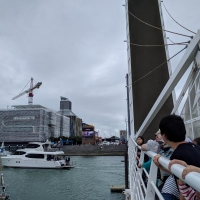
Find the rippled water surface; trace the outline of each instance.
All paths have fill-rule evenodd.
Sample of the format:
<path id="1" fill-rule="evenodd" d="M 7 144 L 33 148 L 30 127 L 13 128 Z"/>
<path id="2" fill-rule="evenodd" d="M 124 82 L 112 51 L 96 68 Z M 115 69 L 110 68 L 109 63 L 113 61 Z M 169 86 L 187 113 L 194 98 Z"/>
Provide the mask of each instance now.
<path id="1" fill-rule="evenodd" d="M 110 186 L 115 185 L 124 185 L 124 163 L 120 161 L 124 159 L 122 156 L 75 156 L 70 159 L 76 161 L 77 167 L 69 170 L 33 169 L 2 168 L 1 171 L 4 175 L 5 182 L 8 186 L 7 191 L 7 195 L 9 195 L 11 200 L 68 200 L 66 199 L 73 200 L 121 200 L 125 199 L 124 195 L 120 193 L 110 193 Z"/>

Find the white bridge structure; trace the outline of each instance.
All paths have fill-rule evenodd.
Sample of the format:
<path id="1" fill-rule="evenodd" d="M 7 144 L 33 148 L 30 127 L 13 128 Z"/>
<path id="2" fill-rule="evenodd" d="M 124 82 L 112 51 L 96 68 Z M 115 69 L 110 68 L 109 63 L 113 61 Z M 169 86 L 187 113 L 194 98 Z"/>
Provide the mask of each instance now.
<path id="1" fill-rule="evenodd" d="M 168 81 L 149 112 L 136 134 L 134 127 L 134 117 L 133 115 L 134 111 L 132 99 L 132 88 L 131 77 L 129 79 L 129 97 L 130 125 L 130 131 L 131 135 L 128 138 L 128 148 L 129 170 L 129 188 L 124 191 L 127 200 L 154 200 L 156 193 L 159 199 L 164 199 L 156 186 L 157 170 L 157 166 L 151 161 L 151 166 L 149 174 L 143 169 L 138 168 L 136 159 L 137 151 L 137 145 L 135 141 L 138 136 L 143 134 L 147 128 L 161 108 L 167 99 L 174 91 L 175 87 L 180 80 L 185 74 L 186 70 L 190 69 L 189 75 L 186 79 L 185 83 L 179 96 L 174 103 L 174 107 L 171 113 L 178 113 L 178 108 L 182 101 L 184 97 L 187 97 L 182 110 L 181 115 L 185 122 L 187 134 L 187 136 L 193 139 L 200 136 L 200 30 L 198 30 L 196 34 L 193 38 L 188 45 L 184 54 L 182 58 L 173 73 L 172 72 Z M 187 184 L 194 188 L 196 191 L 200 192 L 200 174 L 195 172 L 190 172 L 184 180 Z M 172 173 L 181 179 L 182 179 L 182 172 L 184 168 L 182 165 L 174 164 L 171 169 Z M 152 152 L 144 152 L 142 150 L 140 159 L 139 163 L 143 163 L 144 159 L 144 154 L 146 153 L 149 157 L 153 158 L 156 154 Z M 161 157 L 159 161 L 166 169 L 168 168 L 169 160 L 165 158 Z M 144 170 L 148 178 L 148 183 L 145 185 L 142 179 L 142 174 Z M 166 41 L 166 37 L 164 31 L 163 33 L 164 41 Z M 129 38 L 127 38 L 127 44 L 129 47 Z M 129 66 L 129 74 L 131 75 L 131 69 Z M 158 3 L 160 7 L 161 2 L 158 0 Z M 162 15 L 161 7 L 160 9 L 160 14 Z M 126 5 L 127 7 L 128 0 L 126 0 Z M 196 159 L 200 159 L 200 157 Z"/>

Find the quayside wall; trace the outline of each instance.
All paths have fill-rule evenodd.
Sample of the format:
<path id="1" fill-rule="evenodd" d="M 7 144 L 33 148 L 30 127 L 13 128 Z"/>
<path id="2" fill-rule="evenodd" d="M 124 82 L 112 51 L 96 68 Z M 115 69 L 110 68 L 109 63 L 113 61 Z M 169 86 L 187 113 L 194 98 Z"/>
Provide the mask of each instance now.
<path id="1" fill-rule="evenodd" d="M 73 146 L 65 145 L 61 147 L 63 148 L 62 149 L 66 155 L 73 156 L 124 156 L 125 152 L 126 152 L 127 146 L 125 145 L 89 145 L 77 145 Z"/>
<path id="2" fill-rule="evenodd" d="M 64 151 L 65 155 L 70 156 L 124 156 L 127 151 L 127 146 L 123 144 L 124 145 L 79 145 L 64 145 L 60 148 L 54 148 L 54 150 L 60 150 Z M 13 153 L 18 149 L 25 148 L 26 146 L 26 144 L 22 145 L 17 145 L 8 144 L 5 146 L 5 150 L 10 151 Z M 8 146 L 10 145 L 10 147 Z"/>

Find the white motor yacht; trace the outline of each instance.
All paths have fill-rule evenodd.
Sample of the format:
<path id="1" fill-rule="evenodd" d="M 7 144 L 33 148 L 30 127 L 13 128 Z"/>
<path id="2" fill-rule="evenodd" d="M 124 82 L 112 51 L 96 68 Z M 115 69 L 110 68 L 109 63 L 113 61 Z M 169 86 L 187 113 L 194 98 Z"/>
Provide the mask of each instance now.
<path id="1" fill-rule="evenodd" d="M 57 151 L 56 149 L 52 149 L 51 146 L 51 142 L 47 141 L 45 143 L 37 142 L 32 142 L 28 143 L 27 147 L 23 149 L 18 149 L 14 154 L 1 157 L 2 166 L 7 167 L 28 168 L 38 168 L 53 169 L 57 169 L 70 168 L 75 167 L 75 164 L 70 164 L 70 158 L 66 156 L 65 156 L 63 151 Z"/>

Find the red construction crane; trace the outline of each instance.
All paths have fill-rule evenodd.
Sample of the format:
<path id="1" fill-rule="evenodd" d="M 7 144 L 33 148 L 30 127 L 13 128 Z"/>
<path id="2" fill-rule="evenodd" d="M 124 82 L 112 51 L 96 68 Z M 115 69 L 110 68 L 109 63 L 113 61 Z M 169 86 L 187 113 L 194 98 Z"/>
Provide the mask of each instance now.
<path id="1" fill-rule="evenodd" d="M 30 88 L 29 89 L 22 92 L 16 96 L 11 99 L 13 100 L 19 98 L 19 97 L 24 95 L 24 94 L 28 93 L 28 104 L 31 105 L 33 104 L 33 90 L 40 87 L 42 84 L 42 82 L 39 82 L 33 86 L 33 78 L 31 78 L 30 83 Z"/>

